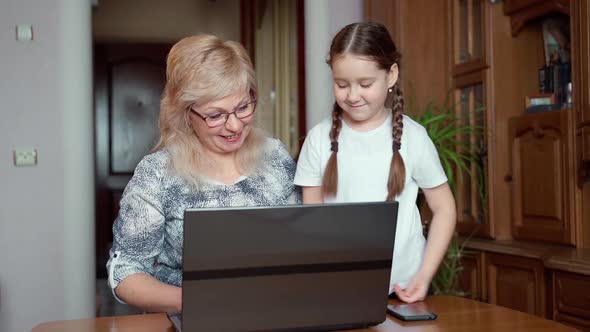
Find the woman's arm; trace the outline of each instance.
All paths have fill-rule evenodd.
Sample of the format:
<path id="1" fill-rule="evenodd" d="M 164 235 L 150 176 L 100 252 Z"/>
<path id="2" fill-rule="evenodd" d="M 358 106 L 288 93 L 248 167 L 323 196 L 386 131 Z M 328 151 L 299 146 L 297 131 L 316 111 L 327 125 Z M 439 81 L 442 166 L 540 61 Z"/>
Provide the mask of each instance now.
<path id="1" fill-rule="evenodd" d="M 450 241 L 454 233 L 456 221 L 456 209 L 454 197 L 447 182 L 434 188 L 423 188 L 424 195 L 429 206 L 433 213 L 433 218 L 429 229 L 427 242 L 422 263 L 418 272 L 412 279 L 406 289 L 401 289 L 398 285 L 394 286 L 394 290 L 400 299 L 407 303 L 423 300 L 426 295 L 431 282 L 440 264 L 446 253 Z"/>
<path id="2" fill-rule="evenodd" d="M 132 178 L 128 184 L 121 200 L 119 214 L 113 226 L 113 246 L 110 251 L 107 266 L 109 277 L 109 284 L 118 300 L 126 302 L 144 310 L 153 311 L 178 311 L 181 305 L 180 288 L 164 284 L 156 279 L 154 266 L 158 257 L 164 248 L 166 219 L 163 210 L 165 193 L 161 184 L 167 165 L 166 159 L 160 154 L 153 154 L 144 157 L 138 165 Z"/>
<path id="3" fill-rule="evenodd" d="M 166 312 L 173 313 L 181 311 L 182 303 L 181 288 L 164 283 L 147 274 L 141 273 L 137 273 L 129 276 L 120 282 L 114 291 L 118 297 L 127 303 L 150 312 Z"/>
<path id="4" fill-rule="evenodd" d="M 320 204 L 324 203 L 323 194 L 321 188 L 321 186 L 304 186 L 302 190 L 303 194 L 303 203 L 306 204 Z"/>

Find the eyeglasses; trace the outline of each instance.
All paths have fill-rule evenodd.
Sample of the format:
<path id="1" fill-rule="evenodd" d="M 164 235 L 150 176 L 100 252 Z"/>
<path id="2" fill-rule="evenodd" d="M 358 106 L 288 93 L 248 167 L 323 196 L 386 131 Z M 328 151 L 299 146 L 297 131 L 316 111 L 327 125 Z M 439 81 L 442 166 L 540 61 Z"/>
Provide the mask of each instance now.
<path id="1" fill-rule="evenodd" d="M 212 114 L 206 116 L 202 115 L 192 108 L 192 104 L 189 108 L 189 110 L 197 115 L 204 120 L 208 127 L 213 128 L 222 126 L 226 123 L 229 118 L 229 115 L 234 114 L 237 118 L 241 120 L 246 118 L 250 116 L 255 112 L 257 100 L 255 99 L 243 104 L 238 106 L 231 112 L 220 112 Z"/>

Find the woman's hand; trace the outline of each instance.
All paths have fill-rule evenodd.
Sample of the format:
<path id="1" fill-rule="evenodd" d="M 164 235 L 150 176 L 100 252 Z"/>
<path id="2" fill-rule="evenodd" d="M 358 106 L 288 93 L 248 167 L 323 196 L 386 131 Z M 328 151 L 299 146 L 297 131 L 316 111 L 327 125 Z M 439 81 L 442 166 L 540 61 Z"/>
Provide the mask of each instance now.
<path id="1" fill-rule="evenodd" d="M 182 287 L 177 287 L 174 290 L 175 294 L 174 296 L 175 300 L 174 303 L 175 301 L 176 312 L 180 313 L 181 311 L 182 313 Z"/>
<path id="2" fill-rule="evenodd" d="M 125 302 L 136 307 L 149 312 L 162 312 L 174 313 L 182 311 L 182 288 L 164 283 L 149 275 L 142 273 L 135 273 L 123 279 L 115 289 L 116 295 Z"/>
<path id="3" fill-rule="evenodd" d="M 411 303 L 424 300 L 427 294 L 430 285 L 431 279 L 422 277 L 420 274 L 416 274 L 410 281 L 407 287 L 403 289 L 397 284 L 394 285 L 393 290 L 395 292 L 399 299 L 407 303 Z"/>

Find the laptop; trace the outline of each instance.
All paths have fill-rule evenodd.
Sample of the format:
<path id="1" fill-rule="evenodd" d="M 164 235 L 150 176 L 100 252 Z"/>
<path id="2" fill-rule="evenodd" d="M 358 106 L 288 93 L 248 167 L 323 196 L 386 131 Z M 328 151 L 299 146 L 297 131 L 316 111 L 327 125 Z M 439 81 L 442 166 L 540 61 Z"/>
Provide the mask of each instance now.
<path id="1" fill-rule="evenodd" d="M 206 209 L 190 209 L 185 211 L 183 261 L 182 313 L 169 316 L 178 331 L 317 331 L 362 328 L 382 323 L 385 319 L 398 209 L 398 202 L 360 203 L 233 208 Z"/>

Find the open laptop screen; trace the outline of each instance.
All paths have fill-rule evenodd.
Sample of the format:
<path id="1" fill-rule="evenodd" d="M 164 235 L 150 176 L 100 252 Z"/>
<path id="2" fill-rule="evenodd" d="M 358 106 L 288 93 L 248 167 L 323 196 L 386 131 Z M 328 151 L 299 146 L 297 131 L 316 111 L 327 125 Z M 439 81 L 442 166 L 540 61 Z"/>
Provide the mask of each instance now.
<path id="1" fill-rule="evenodd" d="M 386 308 L 398 206 L 396 202 L 365 203 L 210 209 L 195 209 L 185 211 L 183 266 L 183 330 L 234 331 L 301 329 L 331 329 L 378 324 L 385 319 Z"/>

